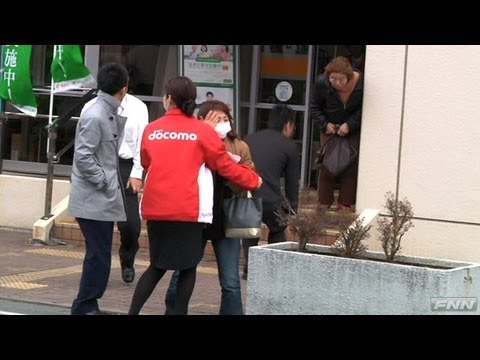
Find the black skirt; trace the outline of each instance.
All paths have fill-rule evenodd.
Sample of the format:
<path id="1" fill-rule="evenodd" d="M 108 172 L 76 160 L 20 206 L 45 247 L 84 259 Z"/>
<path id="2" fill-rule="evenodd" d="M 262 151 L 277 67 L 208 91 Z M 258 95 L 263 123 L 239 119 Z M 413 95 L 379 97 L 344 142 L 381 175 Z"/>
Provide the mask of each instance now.
<path id="1" fill-rule="evenodd" d="M 202 231 L 205 224 L 193 222 L 165 221 L 161 221 L 147 220 L 147 226 L 150 250 L 150 264 L 156 268 L 167 270 L 184 270 L 198 265 L 203 256 L 204 249 L 202 237 Z"/>

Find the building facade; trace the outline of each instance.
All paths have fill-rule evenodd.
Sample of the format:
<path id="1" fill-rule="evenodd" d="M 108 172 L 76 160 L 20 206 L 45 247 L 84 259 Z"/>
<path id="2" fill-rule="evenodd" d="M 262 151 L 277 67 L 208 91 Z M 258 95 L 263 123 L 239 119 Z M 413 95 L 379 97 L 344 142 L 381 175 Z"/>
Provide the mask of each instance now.
<path id="1" fill-rule="evenodd" d="M 240 134 L 244 135 L 266 127 L 269 111 L 276 103 L 283 102 L 289 105 L 295 110 L 297 125 L 295 140 L 302 158 L 301 183 L 307 186 L 316 186 L 317 170 L 311 163 L 318 145 L 318 130 L 315 125 L 309 121 L 309 95 L 311 82 L 323 69 L 330 59 L 338 55 L 349 55 L 350 47 L 342 45 L 242 45 L 233 47 L 232 54 L 235 71 L 235 119 Z M 131 78 L 129 86 L 132 93 L 147 103 L 151 121 L 163 114 L 162 97 L 165 84 L 169 78 L 183 73 L 182 46 L 172 45 L 84 45 L 83 49 L 85 61 L 95 78 L 99 68 L 104 64 L 113 61 L 125 63 L 130 71 Z M 42 174 L 46 171 L 42 165 L 46 163 L 46 132 L 44 128 L 48 121 L 49 90 L 50 80 L 49 66 L 54 46 L 48 45 L 33 45 L 31 61 L 32 81 L 37 98 L 39 115 L 35 118 L 25 116 L 7 103 L 6 109 L 8 118 L 6 125 L 2 159 L 4 171 Z M 78 90 L 55 94 L 53 115 L 61 115 L 72 106 L 85 91 Z M 68 125 L 59 130 L 57 150 L 67 145 L 73 137 L 76 120 L 74 117 Z M 70 148 L 62 154 L 56 169 L 57 176 L 68 176 L 74 151 Z M 291 92 L 284 98 L 279 91 L 279 84 Z"/>
<path id="2" fill-rule="evenodd" d="M 480 46 L 369 45 L 365 47 L 346 45 L 240 45 L 233 48 L 236 100 L 234 106 L 236 125 L 242 136 L 265 127 L 270 109 L 278 102 L 285 102 L 295 110 L 297 125 L 295 138 L 301 158 L 301 186 L 316 187 L 318 173 L 313 163 L 314 154 L 318 148 L 319 129 L 310 119 L 309 96 L 313 82 L 331 58 L 340 55 L 349 56 L 365 74 L 365 86 L 357 196 L 357 209 L 381 208 L 386 191 L 392 191 L 411 200 L 415 214 L 415 226 L 406 236 L 403 243 L 404 253 L 471 261 L 480 261 L 480 199 L 480 191 L 477 184 L 480 173 L 480 147 L 475 144 L 480 140 L 479 105 L 480 86 L 477 81 Z M 31 65 L 33 82 L 39 105 L 39 116 L 34 119 L 23 116 L 7 105 L 3 121 L 3 173 L 0 177 L 0 226 L 28 227 L 43 214 L 42 192 L 37 197 L 40 206 L 29 206 L 29 211 L 18 209 L 25 219 L 13 218 L 11 204 L 21 197 L 21 189 L 17 194 L 1 184 L 18 182 L 10 177 L 21 173 L 30 177 L 40 184 L 46 171 L 46 134 L 44 127 L 47 122 L 49 91 L 49 68 L 52 46 L 34 45 Z M 131 72 L 131 87 L 133 93 L 147 103 L 151 121 L 163 114 L 162 98 L 165 82 L 171 77 L 183 73 L 182 47 L 175 45 L 84 45 L 85 62 L 94 75 L 103 64 L 113 61 L 125 62 Z M 57 150 L 66 148 L 54 170 L 59 179 L 54 188 L 54 202 L 68 192 L 68 178 L 73 152 L 68 146 L 75 133 L 75 118 L 58 133 Z M 55 96 L 54 113 L 60 115 L 86 91 L 72 91 Z M 372 240 L 369 248 L 379 248 L 379 244 Z"/>

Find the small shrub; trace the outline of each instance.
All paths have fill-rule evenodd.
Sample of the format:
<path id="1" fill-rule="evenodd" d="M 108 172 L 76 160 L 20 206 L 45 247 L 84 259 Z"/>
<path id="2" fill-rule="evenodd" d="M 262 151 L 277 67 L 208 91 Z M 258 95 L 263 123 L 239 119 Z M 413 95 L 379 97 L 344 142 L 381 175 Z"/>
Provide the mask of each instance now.
<path id="1" fill-rule="evenodd" d="M 395 194 L 391 192 L 387 192 L 386 197 L 386 202 L 384 206 L 386 210 L 386 216 L 383 216 L 378 220 L 380 236 L 380 240 L 387 259 L 387 261 L 393 262 L 396 255 L 401 249 L 401 242 L 403 237 L 408 230 L 414 226 L 411 219 L 412 219 L 414 214 L 411 203 L 405 198 L 399 201 Z"/>
<path id="2" fill-rule="evenodd" d="M 355 258 L 361 257 L 365 252 L 367 247 L 361 243 L 370 236 L 369 232 L 371 228 L 371 225 L 363 226 L 363 218 L 357 218 L 351 225 L 348 229 L 344 231 L 332 246 L 335 253 L 339 255 L 344 257 Z"/>

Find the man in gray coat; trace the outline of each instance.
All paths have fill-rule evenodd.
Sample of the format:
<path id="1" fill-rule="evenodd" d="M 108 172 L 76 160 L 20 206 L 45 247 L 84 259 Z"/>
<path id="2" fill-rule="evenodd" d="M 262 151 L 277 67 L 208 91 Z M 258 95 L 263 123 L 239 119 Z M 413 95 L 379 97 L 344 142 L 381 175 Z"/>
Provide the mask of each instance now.
<path id="1" fill-rule="evenodd" d="M 116 63 L 106 65 L 99 70 L 97 81 L 99 90 L 97 100 L 78 120 L 75 139 L 75 148 L 72 171 L 68 214 L 76 218 L 85 239 L 86 249 L 79 291 L 77 296 L 72 305 L 71 314 L 77 315 L 90 314 L 94 315 L 101 314 L 97 300 L 102 297 L 107 285 L 111 266 L 111 256 L 114 222 L 126 220 L 126 215 L 124 201 L 124 191 L 118 170 L 118 151 L 126 121 L 125 117 L 118 115 L 117 111 L 127 91 L 128 79 L 127 69 L 123 65 Z"/>

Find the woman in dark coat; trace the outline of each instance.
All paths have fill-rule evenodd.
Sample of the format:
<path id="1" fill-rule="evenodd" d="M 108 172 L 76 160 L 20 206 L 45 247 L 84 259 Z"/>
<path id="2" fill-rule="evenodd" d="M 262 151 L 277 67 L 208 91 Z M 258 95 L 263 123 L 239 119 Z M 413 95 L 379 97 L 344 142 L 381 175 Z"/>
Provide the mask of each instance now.
<path id="1" fill-rule="evenodd" d="M 353 68 L 349 60 L 344 57 L 335 57 L 325 68 L 325 72 L 316 81 L 313 89 L 311 101 L 311 111 L 313 120 L 319 122 L 321 131 L 320 138 L 320 146 L 324 145 L 331 136 L 337 136 L 346 137 L 351 145 L 358 151 L 359 147 L 363 96 L 363 74 Z M 351 209 L 356 200 L 356 195 L 358 168 L 358 158 L 341 174 L 335 178 L 325 171 L 320 172 L 318 188 L 318 200 L 323 208 L 329 208 L 334 200 L 334 189 L 337 181 L 339 184 L 338 209 Z"/>

